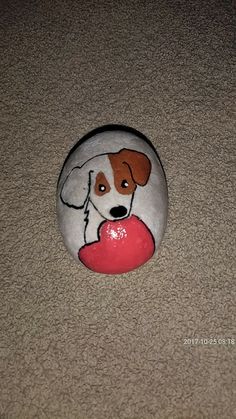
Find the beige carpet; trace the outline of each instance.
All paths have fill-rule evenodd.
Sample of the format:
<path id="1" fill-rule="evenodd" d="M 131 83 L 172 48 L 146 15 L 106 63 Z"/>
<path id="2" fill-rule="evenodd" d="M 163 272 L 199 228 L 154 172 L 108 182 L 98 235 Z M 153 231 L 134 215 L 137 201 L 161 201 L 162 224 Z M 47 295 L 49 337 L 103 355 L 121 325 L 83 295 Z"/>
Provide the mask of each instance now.
<path id="1" fill-rule="evenodd" d="M 235 283 L 233 277 L 235 262 L 233 163 L 235 151 L 235 127 L 233 117 L 233 7 L 231 1 L 170 1 L 166 0 L 70 1 L 13 1 L 1 1 L 1 77 L 1 254 L 0 418 L 74 419 L 173 419 L 229 419 L 236 418 L 236 346 L 230 339 L 235 339 Z M 151 139 L 159 151 L 168 178 L 170 206 L 168 227 L 159 256 L 137 271 L 117 277 L 97 275 L 74 263 L 65 249 L 58 231 L 55 210 L 55 194 L 57 179 L 65 157 L 76 140 L 90 130 L 105 123 L 119 123 L 131 126 L 141 131 Z M 186 339 L 199 339 L 199 343 L 190 345 Z"/>

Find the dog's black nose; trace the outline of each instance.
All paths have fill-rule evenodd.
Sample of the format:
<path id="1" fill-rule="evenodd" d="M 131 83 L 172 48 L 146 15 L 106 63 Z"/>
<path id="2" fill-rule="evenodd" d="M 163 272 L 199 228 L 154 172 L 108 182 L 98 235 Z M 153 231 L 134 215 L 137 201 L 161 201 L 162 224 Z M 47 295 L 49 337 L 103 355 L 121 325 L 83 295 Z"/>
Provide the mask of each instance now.
<path id="1" fill-rule="evenodd" d="M 127 209 L 123 206 L 119 206 L 111 208 L 110 213 L 114 218 L 119 218 L 125 216 L 127 213 Z"/>

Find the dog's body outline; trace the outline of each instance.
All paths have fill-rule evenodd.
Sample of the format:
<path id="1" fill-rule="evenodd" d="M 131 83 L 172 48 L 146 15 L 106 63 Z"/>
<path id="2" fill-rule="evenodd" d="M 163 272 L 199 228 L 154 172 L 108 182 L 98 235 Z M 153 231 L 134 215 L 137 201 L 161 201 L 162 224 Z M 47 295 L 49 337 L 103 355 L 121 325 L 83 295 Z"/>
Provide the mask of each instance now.
<path id="1" fill-rule="evenodd" d="M 145 186 L 149 179 L 152 167 L 150 159 L 143 153 L 133 149 L 122 148 L 118 152 L 108 153 L 102 153 L 94 156 L 85 161 L 82 165 L 73 167 L 65 179 L 62 185 L 60 195 L 61 202 L 68 207 L 75 210 L 84 210 L 84 245 L 99 241 L 99 231 L 103 223 L 108 220 L 118 221 L 122 219 L 127 218 L 132 214 L 132 208 L 135 192 L 137 186 Z M 109 180 L 112 185 L 113 194 L 117 195 L 117 186 L 116 178 L 125 170 L 127 175 L 129 174 L 130 183 L 132 183 L 132 188 L 130 193 L 123 191 L 118 184 L 122 205 L 124 201 L 126 204 L 119 206 L 113 207 L 109 210 L 122 207 L 128 211 L 123 216 L 119 216 L 114 219 L 107 215 L 107 209 L 105 215 L 97 203 L 103 201 L 96 198 L 94 191 L 95 187 L 95 181 L 94 176 L 98 177 L 98 170 L 95 168 L 90 168 L 90 164 L 97 161 L 95 159 L 100 162 L 100 169 L 106 166 L 105 161 L 109 158 L 111 168 L 113 172 L 114 181 L 112 183 L 109 175 Z M 80 185 L 79 197 L 72 196 Z M 85 173 L 85 179 L 81 179 L 81 184 L 77 183 L 81 174 L 83 178 Z M 69 185 L 74 182 L 70 190 Z M 106 178 L 107 174 L 106 172 L 104 176 Z M 122 170 L 118 169 L 122 166 Z M 88 169 L 86 172 L 86 166 Z"/>

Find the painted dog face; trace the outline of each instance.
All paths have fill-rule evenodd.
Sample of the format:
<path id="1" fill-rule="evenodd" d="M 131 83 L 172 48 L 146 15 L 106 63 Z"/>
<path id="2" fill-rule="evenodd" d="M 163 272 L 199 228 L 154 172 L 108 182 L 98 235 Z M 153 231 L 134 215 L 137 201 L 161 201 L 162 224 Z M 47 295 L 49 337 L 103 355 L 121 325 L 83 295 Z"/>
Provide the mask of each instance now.
<path id="1" fill-rule="evenodd" d="M 61 195 L 62 202 L 70 207 L 78 209 L 83 208 L 89 200 L 100 215 L 107 220 L 113 220 L 125 218 L 129 216 L 131 210 L 132 202 L 137 185 L 141 186 L 145 186 L 148 181 L 151 170 L 151 165 L 150 161 L 146 155 L 138 151 L 126 149 L 122 149 L 117 153 L 112 153 L 99 155 L 89 160 L 80 167 L 75 167 L 67 177 L 62 188 Z"/>

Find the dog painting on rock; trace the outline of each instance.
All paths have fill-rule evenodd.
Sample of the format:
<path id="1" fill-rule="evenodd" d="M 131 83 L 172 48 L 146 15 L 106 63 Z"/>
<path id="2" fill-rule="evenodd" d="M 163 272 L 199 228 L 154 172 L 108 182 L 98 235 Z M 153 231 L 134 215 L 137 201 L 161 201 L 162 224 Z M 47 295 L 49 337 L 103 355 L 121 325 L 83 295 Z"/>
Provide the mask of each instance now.
<path id="1" fill-rule="evenodd" d="M 77 241 L 76 256 L 87 267 L 97 272 L 113 274 L 127 272 L 141 265 L 152 256 L 156 249 L 155 228 L 151 229 L 154 221 L 148 222 L 155 214 L 159 207 L 153 209 L 151 204 L 157 200 L 153 194 L 153 180 L 159 175 L 158 171 L 162 174 L 160 165 L 153 161 L 153 156 L 148 155 L 144 147 L 131 147 L 138 145 L 134 142 L 128 145 L 126 141 L 122 141 L 124 146 L 107 152 L 99 152 L 90 156 L 81 163 L 77 163 L 76 159 L 72 160 L 66 174 L 60 182 L 59 195 L 60 214 L 67 214 L 67 230 L 65 240 L 68 247 L 76 242 L 76 235 L 80 236 Z M 162 178 L 160 183 L 161 187 L 165 186 Z M 162 217 L 159 216 L 159 221 L 155 220 L 157 225 Z M 166 204 L 162 199 L 161 205 Z M 62 233 L 64 233 L 62 224 Z"/>

